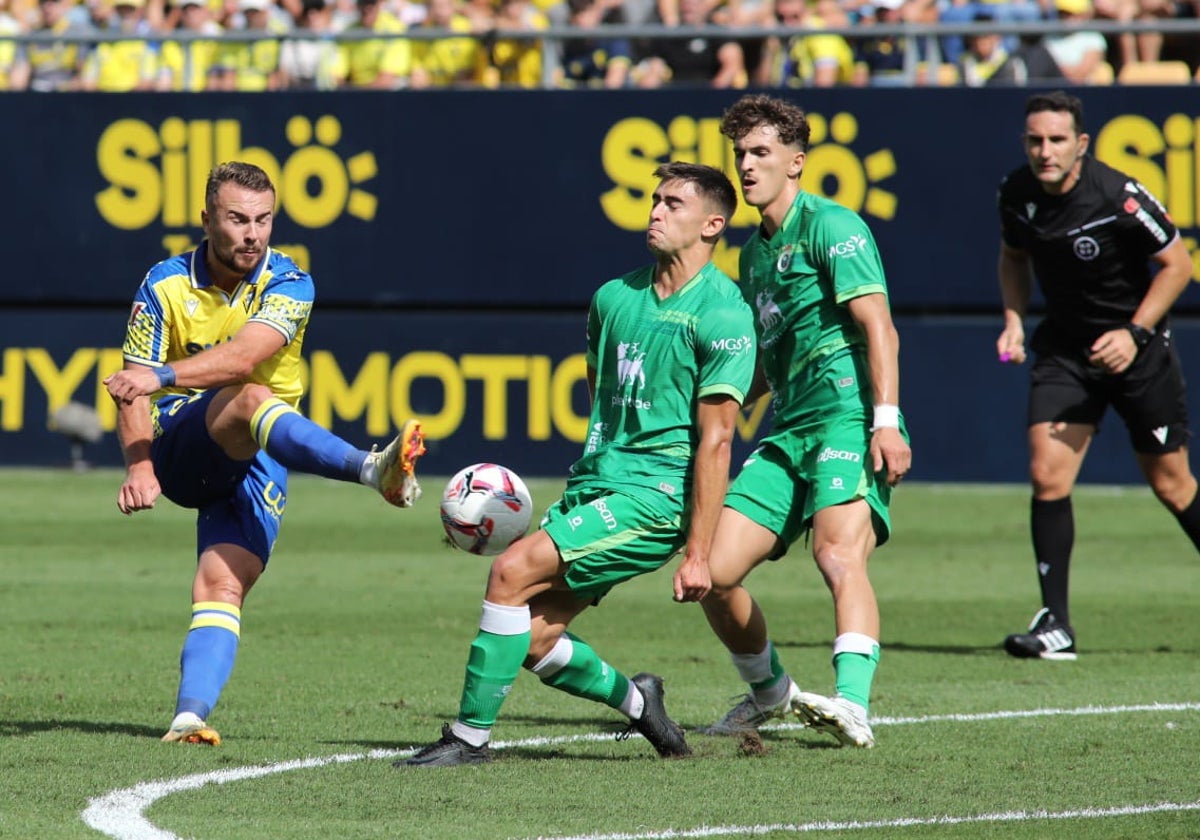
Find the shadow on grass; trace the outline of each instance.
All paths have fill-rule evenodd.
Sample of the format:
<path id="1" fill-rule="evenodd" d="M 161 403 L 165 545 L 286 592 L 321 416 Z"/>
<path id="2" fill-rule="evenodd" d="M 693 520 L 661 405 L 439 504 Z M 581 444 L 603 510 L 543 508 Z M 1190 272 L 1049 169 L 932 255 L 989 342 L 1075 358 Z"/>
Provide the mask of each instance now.
<path id="1" fill-rule="evenodd" d="M 65 730 L 72 730 L 85 734 L 121 734 L 137 737 L 153 736 L 160 739 L 163 729 L 132 724 L 74 720 L 14 721 L 0 720 L 0 736 L 19 736 Z"/>

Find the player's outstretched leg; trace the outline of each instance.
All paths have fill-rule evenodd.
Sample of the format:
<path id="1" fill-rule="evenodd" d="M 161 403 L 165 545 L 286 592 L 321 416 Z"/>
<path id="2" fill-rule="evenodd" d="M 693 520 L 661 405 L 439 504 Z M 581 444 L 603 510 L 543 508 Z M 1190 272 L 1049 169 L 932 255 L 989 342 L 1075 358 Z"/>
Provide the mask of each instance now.
<path id="1" fill-rule="evenodd" d="M 408 420 L 394 440 L 382 451 L 373 451 L 366 457 L 374 463 L 377 489 L 386 501 L 399 507 L 411 507 L 422 493 L 415 476 L 416 461 L 426 452 L 420 421 Z"/>

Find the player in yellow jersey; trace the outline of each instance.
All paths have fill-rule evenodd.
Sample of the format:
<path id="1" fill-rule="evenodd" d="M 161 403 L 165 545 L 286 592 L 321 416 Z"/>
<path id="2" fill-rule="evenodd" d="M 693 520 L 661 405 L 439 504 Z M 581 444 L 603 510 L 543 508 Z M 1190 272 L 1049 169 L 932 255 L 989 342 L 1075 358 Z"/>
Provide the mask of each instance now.
<path id="1" fill-rule="evenodd" d="M 289 468 L 374 487 L 392 504 L 408 508 L 420 494 L 413 467 L 424 450 L 420 424 L 412 419 L 383 451 L 361 451 L 299 414 L 295 407 L 302 394 L 300 352 L 313 301 L 313 279 L 285 255 L 269 248 L 276 191 L 265 172 L 249 163 L 220 164 L 209 174 L 202 223 L 206 238 L 195 250 L 152 266 L 135 296 L 123 349 L 125 368 L 104 380 L 118 407 L 118 430 L 127 470 L 116 501 L 124 514 L 153 508 L 159 496 L 198 511 L 196 571 L 192 587 L 192 619 L 183 647 L 175 717 L 163 740 L 219 745 L 221 737 L 206 722 L 232 670 L 240 636 L 240 615 L 245 597 L 264 570 L 277 535 L 285 505 Z"/>

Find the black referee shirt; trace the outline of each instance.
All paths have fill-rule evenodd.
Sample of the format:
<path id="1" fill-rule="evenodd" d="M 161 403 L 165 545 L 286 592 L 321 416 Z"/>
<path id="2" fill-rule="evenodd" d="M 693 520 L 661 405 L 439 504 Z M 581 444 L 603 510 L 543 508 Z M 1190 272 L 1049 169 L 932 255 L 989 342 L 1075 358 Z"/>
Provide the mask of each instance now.
<path id="1" fill-rule="evenodd" d="M 1153 277 L 1149 258 L 1166 248 L 1176 236 L 1176 227 L 1159 201 L 1137 181 L 1091 157 L 1084 156 L 1079 182 L 1065 195 L 1047 194 L 1027 165 L 1010 172 L 999 185 L 998 204 L 1004 243 L 1029 252 L 1046 305 L 1046 316 L 1038 337 L 1063 347 L 1089 346 L 1101 333 L 1129 322 L 1142 300 Z"/>

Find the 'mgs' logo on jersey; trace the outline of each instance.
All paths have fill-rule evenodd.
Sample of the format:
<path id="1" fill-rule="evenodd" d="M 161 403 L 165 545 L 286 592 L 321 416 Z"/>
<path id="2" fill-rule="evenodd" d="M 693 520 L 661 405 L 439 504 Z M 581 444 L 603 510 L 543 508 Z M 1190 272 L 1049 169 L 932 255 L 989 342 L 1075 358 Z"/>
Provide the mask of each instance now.
<path id="1" fill-rule="evenodd" d="M 830 246 L 827 254 L 830 259 L 837 257 L 852 257 L 863 251 L 868 243 L 866 237 L 860 234 L 855 234 L 848 239 Z"/>

